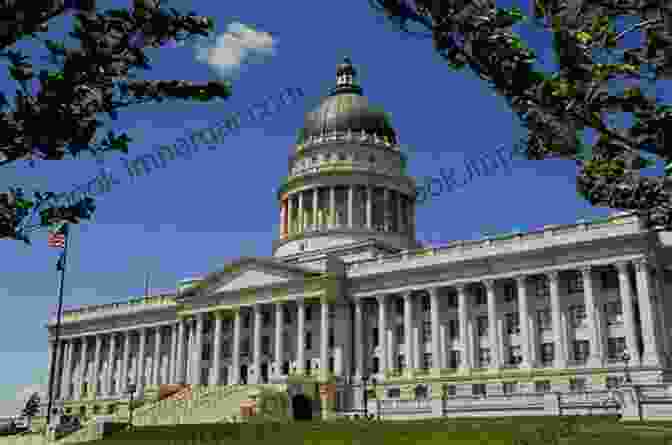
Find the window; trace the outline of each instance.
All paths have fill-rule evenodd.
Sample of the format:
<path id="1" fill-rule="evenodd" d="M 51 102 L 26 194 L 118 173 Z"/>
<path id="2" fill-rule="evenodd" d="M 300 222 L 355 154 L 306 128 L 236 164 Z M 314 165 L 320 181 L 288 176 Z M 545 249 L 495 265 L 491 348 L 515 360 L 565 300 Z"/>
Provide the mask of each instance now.
<path id="1" fill-rule="evenodd" d="M 372 372 L 374 373 L 378 373 L 379 371 L 379 358 L 377 357 L 373 357 L 372 364 Z"/>
<path id="2" fill-rule="evenodd" d="M 505 316 L 507 334 L 512 335 L 520 333 L 519 320 L 519 313 L 506 313 Z"/>
<path id="3" fill-rule="evenodd" d="M 509 395 L 514 393 L 517 392 L 517 382 L 506 382 L 502 383 L 502 390 L 504 394 Z"/>
<path id="4" fill-rule="evenodd" d="M 269 355 L 270 353 L 270 336 L 263 336 L 261 340 L 262 340 L 261 345 L 261 350 L 262 354 Z"/>
<path id="5" fill-rule="evenodd" d="M 617 301 L 613 302 L 609 302 L 604 305 L 604 311 L 606 314 L 608 326 L 609 325 L 623 324 L 623 316 L 622 305 L 621 301 Z"/>
<path id="6" fill-rule="evenodd" d="M 397 366 L 399 370 L 401 370 L 405 369 L 405 357 L 403 354 L 399 354 L 397 357 Z"/>
<path id="7" fill-rule="evenodd" d="M 243 320 L 243 328 L 247 329 L 250 328 L 250 322 L 251 318 L 249 313 L 247 314 L 245 314 Z"/>
<path id="8" fill-rule="evenodd" d="M 262 325 L 266 327 L 270 325 L 271 321 L 271 315 L 270 311 L 266 311 L 262 312 Z"/>
<path id="9" fill-rule="evenodd" d="M 424 321 L 423 323 L 422 330 L 422 343 L 431 341 L 431 322 Z"/>
<path id="10" fill-rule="evenodd" d="M 487 367 L 490 363 L 490 349 L 488 348 L 479 348 L 479 366 L 482 368 Z"/>
<path id="11" fill-rule="evenodd" d="M 422 299 L 422 311 L 425 312 L 429 312 L 430 310 L 430 296 L 426 294 L 423 294 Z"/>
<path id="12" fill-rule="evenodd" d="M 609 271 L 604 271 L 600 272 L 602 287 L 603 290 L 610 289 L 615 289 L 619 288 L 619 284 L 618 275 L 615 271 L 611 270 Z"/>
<path id="13" fill-rule="evenodd" d="M 548 280 L 546 276 L 540 276 L 534 280 L 535 292 L 536 297 L 544 297 L 550 295 L 549 289 L 549 285 Z"/>
<path id="14" fill-rule="evenodd" d="M 449 365 L 451 369 L 455 369 L 459 367 L 460 361 L 460 351 L 458 350 L 451 350 L 449 353 Z"/>
<path id="15" fill-rule="evenodd" d="M 378 328 L 373 328 L 373 334 L 372 332 L 373 338 L 373 346 L 375 347 L 379 346 L 379 341 Z"/>
<path id="16" fill-rule="evenodd" d="M 571 294 L 579 293 L 583 292 L 583 278 L 580 272 L 575 272 L 570 278 L 568 282 L 568 293 Z"/>
<path id="17" fill-rule="evenodd" d="M 626 348 L 625 337 L 619 337 L 617 338 L 608 338 L 608 359 L 613 360 L 621 360 L 621 357 Z"/>
<path id="18" fill-rule="evenodd" d="M 329 363 L 329 371 L 333 373 L 334 371 L 334 357 L 329 357 L 328 361 Z"/>
<path id="19" fill-rule="evenodd" d="M 312 319 L 312 306 L 310 305 L 306 305 L 305 308 L 305 320 L 307 321 L 311 321 Z"/>
<path id="20" fill-rule="evenodd" d="M 449 320 L 449 335 L 451 339 L 457 339 L 459 335 L 458 330 L 459 332 L 459 321 L 457 320 Z"/>
<path id="21" fill-rule="evenodd" d="M 369 161 L 371 164 L 375 163 L 375 156 L 371 155 L 370 157 L 369 155 Z"/>
<path id="22" fill-rule="evenodd" d="M 551 314 L 550 310 L 546 309 L 544 310 L 537 311 L 537 315 L 538 325 L 540 331 L 550 330 L 552 325 Z"/>
<path id="23" fill-rule="evenodd" d="M 575 328 L 581 327 L 585 324 L 586 317 L 585 304 L 575 305 L 569 307 L 569 310 L 572 315 L 572 321 Z"/>
<path id="24" fill-rule="evenodd" d="M 578 340 L 573 342 L 574 346 L 574 359 L 578 362 L 585 362 L 587 359 L 590 351 L 589 348 L 589 341 L 585 340 Z"/>
<path id="25" fill-rule="evenodd" d="M 404 327 L 403 325 L 399 325 L 395 328 L 397 328 L 397 335 L 398 343 L 402 343 L 406 340 L 403 339 L 405 338 L 404 331 Z"/>
<path id="26" fill-rule="evenodd" d="M 241 355 L 247 355 L 249 354 L 250 344 L 250 340 L 249 338 L 245 338 L 242 342 L 240 350 Z"/>
<path id="27" fill-rule="evenodd" d="M 403 299 L 397 299 L 395 303 L 396 307 L 396 313 L 399 315 L 403 315 L 404 311 L 404 303 Z"/>
<path id="28" fill-rule="evenodd" d="M 486 305 L 487 303 L 487 296 L 485 290 L 482 286 L 477 286 L 475 287 L 474 288 L 474 293 L 476 305 Z"/>
<path id="29" fill-rule="evenodd" d="M 503 287 L 504 299 L 505 302 L 512 302 L 514 301 L 516 297 L 516 293 L 514 284 L 510 282 L 506 282 Z"/>
<path id="30" fill-rule="evenodd" d="M 541 346 L 542 363 L 544 366 L 548 366 L 552 365 L 554 358 L 554 343 L 543 343 Z"/>
<path id="31" fill-rule="evenodd" d="M 289 361 L 284 361 L 282 368 L 282 375 L 288 375 L 289 373 L 290 364 Z"/>
<path id="32" fill-rule="evenodd" d="M 551 384 L 549 380 L 544 380 L 542 381 L 536 381 L 535 384 L 535 392 L 540 393 L 546 393 L 551 392 Z"/>
<path id="33" fill-rule="evenodd" d="M 458 307 L 458 297 L 457 293 L 453 292 L 451 292 L 448 296 L 448 306 L 451 307 Z"/>
<path id="34" fill-rule="evenodd" d="M 212 320 L 208 317 L 205 317 L 203 321 L 203 326 L 202 333 L 204 334 L 208 333 L 211 329 L 212 324 Z"/>
<path id="35" fill-rule="evenodd" d="M 201 346 L 203 346 L 201 357 L 202 360 L 206 361 L 210 360 L 211 345 L 209 343 L 205 343 Z"/>
<path id="36" fill-rule="evenodd" d="M 446 386 L 447 390 L 447 395 L 449 396 L 453 396 L 453 397 L 457 395 L 457 389 L 456 385 L 448 385 Z"/>
<path id="37" fill-rule="evenodd" d="M 569 388 L 570 392 L 581 392 L 585 391 L 585 378 L 571 378 L 569 384 Z"/>
<path id="38" fill-rule="evenodd" d="M 329 319 L 334 319 L 336 315 L 336 309 L 335 305 L 331 304 L 328 308 L 328 315 Z"/>
<path id="39" fill-rule="evenodd" d="M 428 387 L 425 385 L 417 385 L 414 391 L 416 400 L 423 400 L 428 398 Z"/>
<path id="40" fill-rule="evenodd" d="M 480 316 L 476 318 L 478 335 L 479 336 L 483 337 L 488 335 L 488 317 L 486 316 Z"/>
<path id="41" fill-rule="evenodd" d="M 346 156 L 345 153 L 338 153 L 338 157 L 340 161 L 344 161 L 346 160 Z"/>
<path id="42" fill-rule="evenodd" d="M 610 376 L 606 378 L 606 389 L 611 390 L 619 387 L 621 382 L 621 378 L 613 376 Z"/>
<path id="43" fill-rule="evenodd" d="M 389 388 L 387 391 L 387 397 L 390 398 L 400 398 L 400 388 Z"/>
<path id="44" fill-rule="evenodd" d="M 328 347 L 330 348 L 334 348 L 335 342 L 335 337 L 333 328 L 330 328 L 329 331 Z"/>
<path id="45" fill-rule="evenodd" d="M 482 384 L 473 384 L 472 387 L 472 393 L 474 396 L 478 396 L 485 397 L 487 393 L 486 390 L 486 385 L 481 383 Z"/>
<path id="46" fill-rule="evenodd" d="M 430 353 L 426 353 L 424 354 L 423 355 L 423 369 L 428 369 L 432 367 L 432 354 Z"/>
<path id="47" fill-rule="evenodd" d="M 222 350 L 224 357 L 229 357 L 231 354 L 231 345 L 228 341 L 224 341 L 222 345 Z"/>
<path id="48" fill-rule="evenodd" d="M 310 375 L 311 373 L 311 360 L 309 359 L 305 361 L 305 367 L 306 375 Z"/>
<path id="49" fill-rule="evenodd" d="M 512 365 L 516 365 L 523 361 L 522 360 L 521 347 L 519 346 L 511 346 L 509 349 L 509 364 Z"/>
<path id="50" fill-rule="evenodd" d="M 287 307 L 285 307 L 284 309 L 283 307 L 284 315 L 284 323 L 287 324 L 291 324 L 292 322 L 291 313 Z"/>
<path id="51" fill-rule="evenodd" d="M 312 333 L 309 331 L 305 333 L 305 346 L 304 346 L 306 350 L 311 350 L 312 346 Z"/>

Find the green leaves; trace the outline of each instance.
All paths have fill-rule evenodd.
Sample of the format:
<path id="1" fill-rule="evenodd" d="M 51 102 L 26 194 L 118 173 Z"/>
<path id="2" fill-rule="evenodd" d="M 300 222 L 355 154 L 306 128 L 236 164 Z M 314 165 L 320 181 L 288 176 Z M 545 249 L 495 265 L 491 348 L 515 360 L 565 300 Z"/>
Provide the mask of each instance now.
<path id="1" fill-rule="evenodd" d="M 131 142 L 133 140 L 125 133 L 123 133 L 119 136 L 115 136 L 114 132 L 110 130 L 108 133 L 106 138 L 101 142 L 101 146 L 105 147 L 109 150 L 117 150 L 123 152 L 124 154 L 128 154 L 128 142 Z"/>

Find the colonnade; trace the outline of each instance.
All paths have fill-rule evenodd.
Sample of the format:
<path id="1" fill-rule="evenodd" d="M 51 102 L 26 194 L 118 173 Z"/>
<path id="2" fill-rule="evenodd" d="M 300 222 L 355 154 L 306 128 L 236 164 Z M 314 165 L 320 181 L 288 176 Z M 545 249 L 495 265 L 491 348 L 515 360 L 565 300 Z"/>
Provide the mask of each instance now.
<path id="1" fill-rule="evenodd" d="M 413 201 L 399 191 L 386 188 L 367 185 L 351 185 L 345 186 L 319 187 L 287 194 L 282 200 L 280 213 L 281 235 L 285 237 L 309 230 L 324 230 L 338 227 L 357 228 L 390 232 L 407 233 L 415 233 L 414 223 L 415 219 Z"/>

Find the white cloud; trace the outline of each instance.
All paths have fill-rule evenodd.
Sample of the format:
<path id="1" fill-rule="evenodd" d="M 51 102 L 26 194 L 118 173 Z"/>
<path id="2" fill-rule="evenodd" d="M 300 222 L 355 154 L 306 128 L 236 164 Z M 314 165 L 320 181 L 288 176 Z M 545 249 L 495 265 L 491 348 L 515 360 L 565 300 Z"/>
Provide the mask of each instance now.
<path id="1" fill-rule="evenodd" d="M 270 33 L 256 30 L 246 25 L 236 22 L 227 26 L 227 31 L 217 36 L 214 42 L 210 41 L 208 45 L 195 47 L 196 59 L 211 66 L 221 78 L 226 79 L 236 78 L 244 64 L 263 63 L 269 57 L 275 55 L 277 41 Z"/>

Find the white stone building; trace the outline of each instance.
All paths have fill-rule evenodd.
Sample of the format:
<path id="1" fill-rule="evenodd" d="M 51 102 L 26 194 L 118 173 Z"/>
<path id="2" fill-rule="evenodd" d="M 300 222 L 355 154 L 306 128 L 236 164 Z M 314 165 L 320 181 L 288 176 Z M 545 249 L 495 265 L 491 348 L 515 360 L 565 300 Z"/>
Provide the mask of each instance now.
<path id="1" fill-rule="evenodd" d="M 123 399 L 127 382 L 139 383 L 136 397 L 143 397 L 143 387 L 164 384 L 253 384 L 283 381 L 289 372 L 313 381 L 336 381 L 338 407 L 345 410 L 362 406 L 358 389 L 362 376 L 375 377 L 384 399 L 421 397 L 417 384 L 425 384 L 435 399 L 437 384 L 443 385 L 448 396 L 602 389 L 619 385 L 627 371 L 635 383 L 666 383 L 670 365 L 670 305 L 663 297 L 672 261 L 667 234 L 648 233 L 637 217 L 627 215 L 475 241 L 458 241 L 440 248 L 422 248 L 415 240 L 415 182 L 405 173 L 405 158 L 386 114 L 369 104 L 354 80 L 356 72 L 347 59 L 337 70 L 337 85 L 316 110 L 309 113 L 289 162 L 290 174 L 279 193 L 281 229 L 272 258 L 242 258 L 205 277 L 182 281 L 174 294 L 151 296 L 124 303 L 82 308 L 66 312 L 57 357 L 56 398 L 72 403 Z M 54 346 L 54 320 L 50 321 L 50 352 Z"/>

